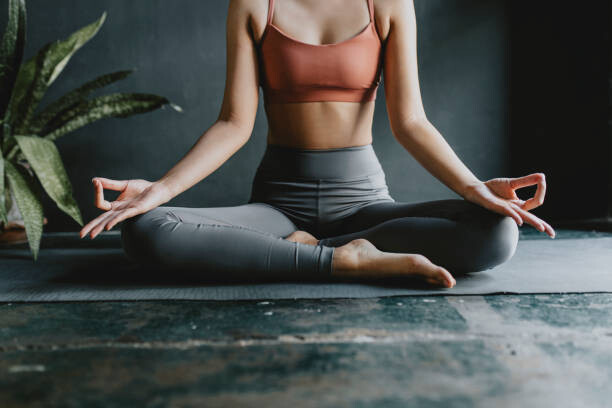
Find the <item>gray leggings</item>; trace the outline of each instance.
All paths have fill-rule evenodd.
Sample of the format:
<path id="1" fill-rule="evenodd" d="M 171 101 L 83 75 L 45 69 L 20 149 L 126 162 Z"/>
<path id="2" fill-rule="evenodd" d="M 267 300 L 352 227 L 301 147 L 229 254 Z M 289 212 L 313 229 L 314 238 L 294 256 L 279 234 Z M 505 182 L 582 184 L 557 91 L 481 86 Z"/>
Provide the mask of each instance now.
<path id="1" fill-rule="evenodd" d="M 475 272 L 489 269 L 507 260 L 514 254 L 518 239 L 518 229 L 514 220 L 462 199 L 450 199 L 416 203 L 397 202 L 390 196 L 383 171 L 372 145 L 320 150 L 268 145 L 253 180 L 250 200 L 243 205 L 220 207 L 197 208 L 162 206 L 124 221 L 121 227 L 123 248 L 129 258 L 140 264 L 194 272 L 205 279 L 235 280 L 325 280 L 330 278 L 334 249 L 358 238 L 365 238 L 382 251 L 420 254 L 453 273 Z M 318 245 L 303 244 L 283 239 L 297 230 L 307 231 L 320 240 Z"/>

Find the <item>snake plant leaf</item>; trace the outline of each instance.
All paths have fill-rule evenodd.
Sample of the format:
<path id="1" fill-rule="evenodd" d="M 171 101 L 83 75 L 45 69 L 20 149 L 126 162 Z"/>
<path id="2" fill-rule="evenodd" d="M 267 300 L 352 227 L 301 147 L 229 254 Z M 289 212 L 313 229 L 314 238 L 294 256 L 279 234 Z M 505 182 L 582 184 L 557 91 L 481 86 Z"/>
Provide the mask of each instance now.
<path id="1" fill-rule="evenodd" d="M 181 111 L 180 107 L 170 102 L 167 98 L 152 94 L 132 93 L 117 93 L 97 97 L 80 103 L 73 109 L 65 113 L 62 117 L 63 125 L 43 136 L 49 140 L 54 140 L 64 135 L 96 121 L 107 118 L 116 117 L 124 118 L 136 114 L 149 112 L 159 108 L 165 105 L 169 105 L 177 111 Z"/>
<path id="2" fill-rule="evenodd" d="M 27 130 L 29 134 L 39 134 L 44 128 L 48 126 L 53 119 L 64 111 L 68 110 L 73 107 L 78 103 L 84 100 L 94 91 L 109 85 L 113 83 L 124 79 L 134 72 L 134 70 L 124 70 L 100 76 L 92 80 L 69 92 L 55 101 L 46 106 L 40 113 L 35 116 Z"/>
<path id="3" fill-rule="evenodd" d="M 5 126 L 12 127 L 21 123 L 23 114 L 28 109 L 28 105 L 32 98 L 31 94 L 33 90 L 34 83 L 39 82 L 39 77 L 44 66 L 44 62 L 51 47 L 51 44 L 47 44 L 39 50 L 37 54 L 21 65 L 13 89 L 5 115 L 4 120 Z"/>
<path id="4" fill-rule="evenodd" d="M 56 129 L 79 116 L 87 113 L 93 109 L 107 105 L 112 105 L 123 104 L 127 102 L 150 102 L 156 106 L 159 107 L 170 102 L 166 99 L 157 95 L 137 93 L 116 93 L 112 94 L 103 95 L 90 99 L 82 101 L 77 105 L 70 109 L 63 112 L 50 125 L 50 129 Z"/>
<path id="5" fill-rule="evenodd" d="M 5 195 L 5 185 L 4 180 L 5 182 L 4 169 L 4 159 L 1 149 L 0 152 L 0 220 L 6 225 L 8 222 L 7 217 L 7 213 Z"/>
<path id="6" fill-rule="evenodd" d="M 0 46 L 0 112 L 4 113 L 8 103 L 18 74 L 19 68 L 23 58 L 26 38 L 26 13 L 25 0 L 9 0 L 8 7 L 8 11 L 9 19 Z"/>
<path id="7" fill-rule="evenodd" d="M 26 176 L 15 167 L 8 159 L 5 163 L 6 173 L 10 189 L 15 198 L 16 203 L 24 221 L 25 227 L 30 249 L 35 260 L 37 259 L 43 228 L 43 207 L 38 194 L 33 178 Z"/>
<path id="8" fill-rule="evenodd" d="M 52 55 L 54 59 L 58 56 L 62 58 L 54 67 L 53 71 L 48 79 L 47 86 L 51 85 L 61 73 L 74 53 L 82 47 L 86 43 L 95 36 L 103 24 L 106 18 L 106 12 L 104 12 L 100 18 L 94 22 L 86 26 L 74 33 L 64 41 L 55 43 L 56 47 L 52 51 Z"/>
<path id="9" fill-rule="evenodd" d="M 47 194 L 53 199 L 60 209 L 73 218 L 79 225 L 83 225 L 82 217 L 77 204 L 72 194 L 72 187 L 57 148 L 53 142 L 36 136 L 26 136 L 16 135 L 15 137 L 21 151 L 30 165 Z"/>
<path id="10" fill-rule="evenodd" d="M 74 54 L 98 32 L 106 17 L 106 11 L 98 20 L 82 28 L 71 35 L 65 40 L 48 43 L 33 57 L 22 65 L 18 75 L 14 93 L 10 103 L 10 115 L 12 123 L 16 125 L 15 132 L 20 133 L 27 129 L 30 120 L 48 88 L 60 74 Z"/>

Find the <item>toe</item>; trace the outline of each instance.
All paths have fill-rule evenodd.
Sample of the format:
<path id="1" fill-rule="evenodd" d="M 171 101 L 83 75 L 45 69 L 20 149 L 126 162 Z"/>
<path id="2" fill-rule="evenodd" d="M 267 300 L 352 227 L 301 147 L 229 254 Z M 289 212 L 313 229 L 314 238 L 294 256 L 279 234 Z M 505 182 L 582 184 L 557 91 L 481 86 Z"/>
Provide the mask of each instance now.
<path id="1" fill-rule="evenodd" d="M 452 275 L 445 269 L 441 267 L 440 266 L 439 271 L 440 275 L 446 287 L 451 288 L 455 286 L 456 285 L 456 281 Z"/>

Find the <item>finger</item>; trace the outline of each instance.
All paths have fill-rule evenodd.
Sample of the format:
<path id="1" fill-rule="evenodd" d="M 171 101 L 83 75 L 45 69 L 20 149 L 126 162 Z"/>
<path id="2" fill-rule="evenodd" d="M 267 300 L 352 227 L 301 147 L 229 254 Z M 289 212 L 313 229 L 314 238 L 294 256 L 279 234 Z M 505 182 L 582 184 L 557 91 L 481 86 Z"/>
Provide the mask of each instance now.
<path id="1" fill-rule="evenodd" d="M 117 196 L 115 200 L 118 201 L 122 201 L 126 196 L 127 190 L 122 191 L 118 196 Z"/>
<path id="2" fill-rule="evenodd" d="M 537 184 L 537 188 L 535 193 L 533 197 L 528 200 L 520 207 L 528 211 L 539 206 L 543 204 L 546 191 L 546 182 L 545 177 L 543 173 L 535 173 L 530 175 L 518 178 L 511 179 L 511 186 L 514 188 L 520 188 L 528 186 Z"/>
<path id="3" fill-rule="evenodd" d="M 82 237 L 90 233 L 91 238 L 95 238 L 95 237 L 104 227 L 109 220 L 116 214 L 117 214 L 127 207 L 127 203 L 118 203 L 113 211 L 108 211 L 98 217 L 83 228 L 82 233 Z"/>
<path id="4" fill-rule="evenodd" d="M 509 178 L 510 185 L 513 189 L 517 189 L 537 184 L 546 179 L 543 173 L 534 173 L 526 176 L 519 177 L 515 178 Z"/>
<path id="5" fill-rule="evenodd" d="M 89 235 L 89 236 L 92 240 L 95 236 L 94 231 L 99 228 L 98 227 L 105 225 L 105 222 L 108 218 L 113 216 L 113 212 L 108 212 L 102 215 L 96 224 L 92 225 L 88 232 L 84 235 Z"/>
<path id="6" fill-rule="evenodd" d="M 556 234 L 555 230 L 547 223 L 545 223 L 546 231 L 546 232 L 551 238 L 555 238 Z"/>
<path id="7" fill-rule="evenodd" d="M 523 224 L 523 220 L 521 216 L 513 209 L 509 207 L 508 207 L 506 212 L 506 216 L 507 215 L 513 218 L 517 224 L 517 225 L 522 226 Z"/>
<path id="8" fill-rule="evenodd" d="M 503 200 L 492 199 L 490 200 L 486 200 L 479 204 L 487 209 L 500 214 L 510 216 L 516 221 L 518 225 L 522 225 L 523 221 L 521 216 L 509 205 Z"/>
<path id="9" fill-rule="evenodd" d="M 546 232 L 551 238 L 555 238 L 556 234 L 555 230 L 546 222 L 542 220 L 540 221 L 544 224 L 546 231 Z"/>
<path id="10" fill-rule="evenodd" d="M 509 205 L 497 204 L 499 205 L 494 205 L 496 211 L 501 214 L 504 215 L 512 217 L 519 226 L 523 225 L 523 220 L 521 216 L 510 206 Z"/>
<path id="11" fill-rule="evenodd" d="M 94 180 L 95 192 L 95 196 L 94 205 L 98 208 L 105 211 L 112 209 L 112 204 L 108 201 L 104 199 L 103 187 L 100 181 L 98 180 Z"/>
<path id="12" fill-rule="evenodd" d="M 509 200 L 510 202 L 519 206 L 520 207 L 522 207 L 525 203 L 525 201 L 517 198 L 518 199 L 513 199 Z"/>
<path id="13" fill-rule="evenodd" d="M 529 199 L 523 204 L 522 208 L 528 211 L 534 208 L 538 207 L 543 204 L 546 191 L 546 184 L 544 180 L 538 184 L 536 192 L 533 197 Z"/>
<path id="14" fill-rule="evenodd" d="M 80 237 L 82 238 L 88 234 L 90 230 L 96 226 L 101 220 L 105 218 L 110 211 L 102 214 L 92 220 L 83 227 L 80 232 Z"/>
<path id="15" fill-rule="evenodd" d="M 509 182 L 510 188 L 509 197 L 510 195 L 509 200 L 520 200 L 520 199 L 517 195 L 513 187 L 511 182 Z"/>
<path id="16" fill-rule="evenodd" d="M 543 173 L 534 173 L 527 176 L 516 178 L 511 179 L 510 182 L 512 188 L 520 188 L 528 186 L 537 184 L 536 192 L 533 197 L 524 202 L 521 206 L 521 208 L 528 211 L 539 206 L 543 204 L 546 191 L 546 184 L 545 177 Z"/>
<path id="17" fill-rule="evenodd" d="M 108 221 L 106 225 L 106 230 L 110 230 L 111 229 L 118 223 L 126 219 L 134 216 L 138 214 L 139 212 L 138 210 L 134 208 L 129 208 L 131 209 L 124 210 L 111 220 Z"/>
<path id="18" fill-rule="evenodd" d="M 116 180 L 105 178 L 100 177 L 96 177 L 92 180 L 98 180 L 102 184 L 103 188 L 117 191 L 121 191 L 125 189 L 127 187 L 128 181 L 129 180 Z"/>
<path id="19" fill-rule="evenodd" d="M 545 229 L 544 223 L 540 222 L 539 218 L 532 214 L 526 211 L 521 209 L 517 209 L 517 212 L 522 216 L 523 220 L 534 227 L 538 230 L 544 233 Z"/>
<path id="20" fill-rule="evenodd" d="M 98 224 L 93 227 L 89 233 L 91 239 L 93 239 L 101 232 L 108 221 L 110 219 L 116 215 L 116 212 L 112 211 L 108 211 L 110 212 L 105 213 L 101 220 L 98 223 Z"/>
<path id="21" fill-rule="evenodd" d="M 515 207 L 515 210 L 522 216 L 524 220 L 537 229 L 542 232 L 545 232 L 552 237 L 554 237 L 554 230 L 545 222 L 534 215 L 523 209 Z"/>

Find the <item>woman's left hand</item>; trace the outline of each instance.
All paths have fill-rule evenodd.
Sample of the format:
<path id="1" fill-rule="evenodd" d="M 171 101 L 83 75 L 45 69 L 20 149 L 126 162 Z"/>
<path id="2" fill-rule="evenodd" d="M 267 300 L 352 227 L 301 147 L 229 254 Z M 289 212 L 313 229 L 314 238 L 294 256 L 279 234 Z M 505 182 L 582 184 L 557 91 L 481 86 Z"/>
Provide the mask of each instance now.
<path id="1" fill-rule="evenodd" d="M 475 184 L 468 187 L 463 195 L 465 199 L 480 205 L 492 211 L 512 217 L 521 226 L 525 221 L 540 231 L 545 232 L 553 239 L 555 236 L 555 230 L 547 223 L 528 211 L 543 204 L 546 188 L 545 177 L 543 173 L 535 173 L 523 177 L 513 178 L 497 178 Z M 521 200 L 516 194 L 515 190 L 532 185 L 537 185 L 537 190 L 533 197 L 525 201 Z"/>

